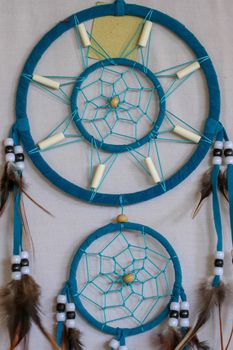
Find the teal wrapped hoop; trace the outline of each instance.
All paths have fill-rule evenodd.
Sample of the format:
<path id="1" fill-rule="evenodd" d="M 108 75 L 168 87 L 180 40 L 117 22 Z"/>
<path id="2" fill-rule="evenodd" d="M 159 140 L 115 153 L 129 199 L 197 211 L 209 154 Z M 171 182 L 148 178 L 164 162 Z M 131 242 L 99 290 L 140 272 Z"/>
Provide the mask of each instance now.
<path id="1" fill-rule="evenodd" d="M 132 328 L 121 328 L 120 333 L 125 337 L 135 335 L 149 330 L 155 327 L 163 321 L 168 316 L 169 310 L 169 306 L 171 301 L 179 301 L 179 299 L 186 301 L 186 296 L 182 286 L 182 272 L 179 260 L 173 248 L 164 236 L 151 228 L 143 225 L 129 222 L 122 223 L 110 224 L 99 229 L 98 229 L 83 242 L 75 254 L 71 265 L 69 278 L 61 294 L 67 294 L 70 300 L 73 300 L 76 306 L 77 311 L 92 325 L 98 329 L 104 332 L 115 336 L 119 336 L 119 327 L 115 328 L 98 321 L 95 317 L 88 312 L 83 303 L 79 293 L 79 288 L 76 274 L 80 263 L 87 249 L 97 240 L 109 234 L 118 232 L 122 230 L 129 231 L 132 235 L 137 231 L 143 232 L 143 234 L 148 235 L 160 244 L 165 249 L 174 268 L 174 282 L 170 301 L 157 316 L 142 325 Z M 61 335 L 63 330 L 62 323 L 58 323 L 57 336 L 58 344 L 60 343 Z"/>
<path id="2" fill-rule="evenodd" d="M 88 133 L 78 115 L 73 119 L 78 128 L 81 133 L 87 141 L 91 143 L 95 143 L 97 147 L 106 151 L 116 153 L 126 152 L 130 149 L 131 150 L 137 148 L 150 141 L 151 138 L 155 137 L 157 132 L 162 124 L 164 117 L 166 105 L 165 100 L 165 94 L 159 82 L 154 73 L 149 70 L 150 69 L 145 70 L 143 65 L 137 62 L 128 59 L 122 58 L 114 58 L 113 61 L 107 60 L 103 60 L 96 63 L 87 68 L 80 76 L 77 81 L 74 87 L 73 92 L 71 96 L 71 108 L 73 113 L 78 110 L 77 103 L 78 94 L 82 86 L 83 81 L 87 78 L 89 74 L 93 72 L 97 69 L 102 67 L 114 65 L 120 65 L 132 67 L 137 70 L 141 72 L 149 78 L 153 84 L 159 98 L 160 108 L 158 116 L 151 130 L 147 135 L 133 143 L 125 145 L 119 145 L 109 144 L 101 142 Z"/>
<path id="3" fill-rule="evenodd" d="M 130 15 L 145 18 L 150 10 L 149 8 L 142 6 L 129 4 L 125 4 L 124 1 L 118 1 L 109 5 L 95 6 L 71 16 L 66 20 L 57 24 L 54 28 L 45 35 L 33 50 L 25 65 L 19 82 L 16 99 L 16 114 L 17 120 L 14 128 L 17 132 L 24 146 L 27 153 L 35 147 L 35 143 L 30 132 L 30 127 L 27 112 L 27 96 L 30 83 L 28 79 L 25 79 L 25 75 L 32 75 L 37 64 L 49 46 L 64 33 L 75 26 L 77 19 L 79 23 L 102 16 L 115 15 Z M 117 194 L 106 194 L 97 192 L 95 196 L 92 196 L 92 192 L 68 181 L 53 170 L 39 153 L 31 153 L 29 156 L 39 171 L 53 184 L 67 193 L 83 200 L 105 205 L 128 205 L 141 202 L 158 196 L 164 193 L 164 189 L 159 185 L 135 193 Z M 210 59 L 201 62 L 201 66 L 205 75 L 207 83 L 209 96 L 209 114 L 204 129 L 203 136 L 208 138 L 212 143 L 219 128 L 220 100 L 220 93 L 216 74 L 214 68 Z M 161 24 L 175 33 L 192 49 L 198 59 L 207 56 L 206 50 L 189 30 L 176 20 L 156 10 L 151 10 L 151 21 Z M 171 177 L 165 180 L 166 191 L 170 190 L 180 183 L 193 172 L 203 159 L 211 146 L 211 143 L 202 138 L 196 150 L 187 163 Z"/>

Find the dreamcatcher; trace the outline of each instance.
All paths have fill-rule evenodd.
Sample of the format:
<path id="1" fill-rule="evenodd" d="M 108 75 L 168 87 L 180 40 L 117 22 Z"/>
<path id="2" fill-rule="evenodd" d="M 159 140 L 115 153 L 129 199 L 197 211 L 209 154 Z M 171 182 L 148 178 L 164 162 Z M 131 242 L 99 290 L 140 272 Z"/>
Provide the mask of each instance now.
<path id="1" fill-rule="evenodd" d="M 75 14 L 59 23 L 43 37 L 33 50 L 25 65 L 19 81 L 16 100 L 16 121 L 5 144 L 6 164 L 1 187 L 1 209 L 12 191 L 14 199 L 14 248 L 12 264 L 13 281 L 3 292 L 4 302 L 10 298 L 11 307 L 4 310 L 12 322 L 8 324 L 12 349 L 27 335 L 32 320 L 37 323 L 54 348 L 58 347 L 40 324 L 38 309 L 39 288 L 30 276 L 36 297 L 32 302 L 33 309 L 28 311 L 27 304 L 19 305 L 22 315 L 27 315 L 27 325 L 21 329 L 21 318 L 12 313 L 12 307 L 17 301 L 21 292 L 25 295 L 24 280 L 29 278 L 28 253 L 23 242 L 23 229 L 27 233 L 27 223 L 22 200 L 22 196 L 28 195 L 23 184 L 24 155 L 20 142 L 38 170 L 54 185 L 71 195 L 91 203 L 118 206 L 123 209 L 116 222 L 97 231 L 82 244 L 74 258 L 69 279 L 58 298 L 57 311 L 58 330 L 56 343 L 64 348 L 81 349 L 80 333 L 75 327 L 76 309 L 93 325 L 102 331 L 114 335 L 110 345 L 112 349 L 126 349 L 125 338 L 145 331 L 161 323 L 170 311 L 169 330 L 160 336 L 161 346 L 165 349 L 180 349 L 188 346 L 207 349 L 207 345 L 198 341 L 197 332 L 208 319 L 215 306 L 220 309 L 225 298 L 226 288 L 222 281 L 224 254 L 218 189 L 229 202 L 232 231 L 233 227 L 233 186 L 232 182 L 233 146 L 219 120 L 220 106 L 220 95 L 216 74 L 209 56 L 203 46 L 182 24 L 162 13 L 142 6 L 126 4 L 123 0 L 118 0 L 111 4 L 102 4 Z M 205 295 L 203 306 L 193 327 L 189 328 L 189 308 L 183 288 L 179 261 L 173 249 L 164 237 L 146 226 L 127 222 L 127 218 L 123 211 L 124 206 L 144 201 L 165 193 L 180 183 L 195 170 L 210 148 L 214 143 L 213 160 L 213 169 L 205 175 L 198 210 L 202 201 L 212 193 L 214 219 L 217 238 L 217 245 L 213 281 L 202 290 Z M 113 27 L 115 22 L 121 20 L 119 27 L 132 24 L 132 32 L 114 37 L 116 44 L 111 46 L 101 36 L 104 30 L 104 19 L 110 20 Z M 158 67 L 157 51 L 153 57 L 154 30 L 158 41 L 169 40 L 176 55 L 168 55 L 163 61 L 163 66 Z M 61 39 L 63 52 L 70 50 L 66 55 L 67 65 L 57 57 L 53 66 L 48 66 L 47 57 L 54 58 L 49 47 L 56 48 Z M 185 88 L 192 88 L 192 103 L 183 103 L 190 95 Z M 40 92 L 45 102 L 38 106 L 35 97 Z M 224 172 L 220 171 L 223 155 L 228 169 Z M 81 72 L 77 72 L 77 51 L 80 55 Z M 45 112 L 51 102 L 53 106 L 49 116 Z M 115 35 L 110 30 L 104 32 L 104 37 Z M 173 104 L 172 97 L 176 93 L 179 103 Z M 202 107 L 201 119 L 197 107 Z M 12 296 L 11 284 L 16 285 Z M 59 154 L 59 165 L 54 161 Z M 139 184 L 144 184 L 143 189 L 138 189 Z M 225 349 L 229 349 L 231 337 Z M 180 42 L 176 47 L 174 38 Z M 209 103 L 206 111 L 206 98 Z"/>

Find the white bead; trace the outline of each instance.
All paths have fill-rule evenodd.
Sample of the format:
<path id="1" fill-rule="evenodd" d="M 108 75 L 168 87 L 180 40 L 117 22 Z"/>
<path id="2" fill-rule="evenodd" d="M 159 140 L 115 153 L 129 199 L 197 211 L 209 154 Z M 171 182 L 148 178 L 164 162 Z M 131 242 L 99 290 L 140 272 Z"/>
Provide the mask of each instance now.
<path id="1" fill-rule="evenodd" d="M 215 266 L 214 271 L 215 276 L 222 276 L 223 274 L 223 268 L 221 267 L 216 267 Z"/>
<path id="2" fill-rule="evenodd" d="M 21 269 L 22 276 L 23 275 L 29 275 L 30 273 L 30 267 L 28 266 L 23 266 Z"/>
<path id="3" fill-rule="evenodd" d="M 233 156 L 227 156 L 229 157 L 225 157 L 225 163 L 226 165 L 233 164 Z"/>
<path id="4" fill-rule="evenodd" d="M 21 257 L 21 259 L 29 259 L 29 255 L 28 251 L 22 251 L 20 255 Z"/>
<path id="5" fill-rule="evenodd" d="M 14 147 L 14 153 L 16 154 L 23 153 L 23 147 L 20 145 L 18 145 Z"/>
<path id="6" fill-rule="evenodd" d="M 222 163 L 222 157 L 216 156 L 214 156 L 212 160 L 213 165 L 221 165 Z"/>
<path id="7" fill-rule="evenodd" d="M 76 324 L 75 319 L 69 319 L 67 320 L 66 321 L 66 327 L 69 328 L 75 328 Z"/>
<path id="8" fill-rule="evenodd" d="M 221 141 L 216 141 L 214 144 L 214 149 L 223 149 L 223 142 Z"/>
<path id="9" fill-rule="evenodd" d="M 180 321 L 180 326 L 185 328 L 189 327 L 190 324 L 189 319 L 190 318 L 181 318 Z"/>
<path id="10" fill-rule="evenodd" d="M 67 296 L 65 295 L 58 295 L 57 299 L 57 303 L 66 304 L 67 302 Z"/>
<path id="11" fill-rule="evenodd" d="M 15 163 L 15 168 L 18 170 L 23 171 L 25 167 L 25 165 L 24 161 L 20 161 Z"/>
<path id="12" fill-rule="evenodd" d="M 222 251 L 217 251 L 215 255 L 216 259 L 220 259 L 223 260 L 224 258 L 224 252 Z"/>
<path id="13" fill-rule="evenodd" d="M 66 306 L 66 311 L 69 312 L 75 311 L 75 304 L 73 303 L 67 303 Z"/>
<path id="14" fill-rule="evenodd" d="M 125 345 L 121 346 L 120 345 L 119 350 L 128 350 L 128 347 Z"/>
<path id="15" fill-rule="evenodd" d="M 178 325 L 179 320 L 175 318 L 169 318 L 169 321 L 168 322 L 170 327 L 177 327 Z"/>
<path id="16" fill-rule="evenodd" d="M 16 272 L 12 272 L 11 276 L 13 280 L 21 280 L 22 275 L 20 271 L 14 271 Z"/>
<path id="17" fill-rule="evenodd" d="M 20 264 L 21 260 L 21 256 L 19 255 L 13 255 L 11 259 L 11 263 L 14 264 Z"/>
<path id="18" fill-rule="evenodd" d="M 180 303 L 178 302 L 171 302 L 170 306 L 170 310 L 180 311 Z"/>
<path id="19" fill-rule="evenodd" d="M 13 153 L 6 153 L 5 156 L 5 161 L 8 162 L 15 162 L 15 154 Z"/>
<path id="20" fill-rule="evenodd" d="M 57 322 L 62 322 L 66 321 L 66 313 L 62 312 L 61 313 L 57 313 L 56 316 Z"/>
<path id="21" fill-rule="evenodd" d="M 189 310 L 190 306 L 188 301 L 183 301 L 182 303 L 181 301 L 180 308 L 182 310 Z"/>
<path id="22" fill-rule="evenodd" d="M 11 138 L 7 138 L 6 140 L 5 138 L 4 145 L 5 147 L 9 146 L 13 146 L 14 144 L 14 140 Z"/>
<path id="23" fill-rule="evenodd" d="M 118 349 L 120 345 L 119 341 L 115 339 L 112 339 L 109 343 L 109 347 L 115 350 L 116 349 Z"/>
<path id="24" fill-rule="evenodd" d="M 224 149 L 233 149 L 233 142 L 231 141 L 226 141 L 224 144 Z"/>

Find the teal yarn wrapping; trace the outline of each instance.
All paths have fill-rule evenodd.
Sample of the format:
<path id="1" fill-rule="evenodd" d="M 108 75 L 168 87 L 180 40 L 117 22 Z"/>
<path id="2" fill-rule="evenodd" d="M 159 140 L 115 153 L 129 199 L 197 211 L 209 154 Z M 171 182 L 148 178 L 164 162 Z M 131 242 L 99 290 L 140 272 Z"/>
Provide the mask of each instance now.
<path id="1" fill-rule="evenodd" d="M 156 185 L 146 190 L 128 194 L 114 194 L 96 193 L 94 197 L 92 191 L 83 188 L 67 180 L 54 171 L 39 153 L 29 153 L 36 146 L 31 134 L 27 113 L 27 97 L 30 81 L 24 76 L 32 76 L 37 64 L 49 46 L 65 32 L 75 26 L 77 22 L 81 23 L 91 19 L 109 15 L 130 15 L 145 18 L 150 14 L 151 21 L 162 25 L 171 30 L 187 43 L 198 59 L 208 56 L 207 52 L 195 37 L 182 24 L 168 16 L 158 11 L 142 6 L 127 4 L 123 1 L 118 1 L 109 5 L 95 6 L 71 16 L 65 21 L 61 22 L 45 35 L 32 52 L 24 67 L 19 83 L 16 100 L 16 112 L 17 120 L 15 126 L 28 154 L 35 165 L 42 174 L 55 185 L 67 193 L 86 201 L 106 205 L 119 206 L 120 196 L 122 196 L 123 205 L 129 205 L 151 199 L 164 193 L 164 188 L 168 191 L 175 187 L 195 170 L 207 153 L 216 134 L 219 126 L 218 122 L 220 109 L 220 94 L 216 74 L 210 59 L 201 62 L 201 66 L 206 77 L 210 100 L 209 113 L 205 126 L 202 140 L 200 142 L 196 150 L 187 163 L 178 171 L 172 176 L 166 180 L 164 186 Z M 209 144 L 205 138 L 210 140 Z"/>

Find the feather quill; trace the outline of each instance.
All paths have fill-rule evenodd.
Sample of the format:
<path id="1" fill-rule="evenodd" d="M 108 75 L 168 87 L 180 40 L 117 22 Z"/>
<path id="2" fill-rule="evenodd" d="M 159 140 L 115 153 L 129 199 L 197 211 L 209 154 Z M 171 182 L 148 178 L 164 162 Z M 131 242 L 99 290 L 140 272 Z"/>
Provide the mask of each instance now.
<path id="1" fill-rule="evenodd" d="M 197 334 L 201 327 L 207 323 L 215 307 L 218 307 L 222 305 L 225 299 L 226 293 L 226 286 L 222 282 L 216 287 L 212 287 L 212 285 L 205 283 L 201 284 L 199 290 L 201 305 L 200 311 L 194 326 L 187 333 L 180 343 L 174 350 L 178 350 L 182 349 L 195 338 Z"/>
<path id="2" fill-rule="evenodd" d="M 31 328 L 32 321 L 36 324 L 36 325 L 47 339 L 51 345 L 53 350 L 60 350 L 53 339 L 44 328 L 41 322 L 40 315 L 40 306 L 39 302 L 40 294 L 40 287 L 36 283 L 32 277 L 28 275 L 24 275 L 21 280 L 17 281 L 13 280 L 5 287 L 0 290 L 0 310 L 2 315 L 6 322 L 10 338 L 10 346 L 9 350 L 15 349 L 28 334 Z"/>

